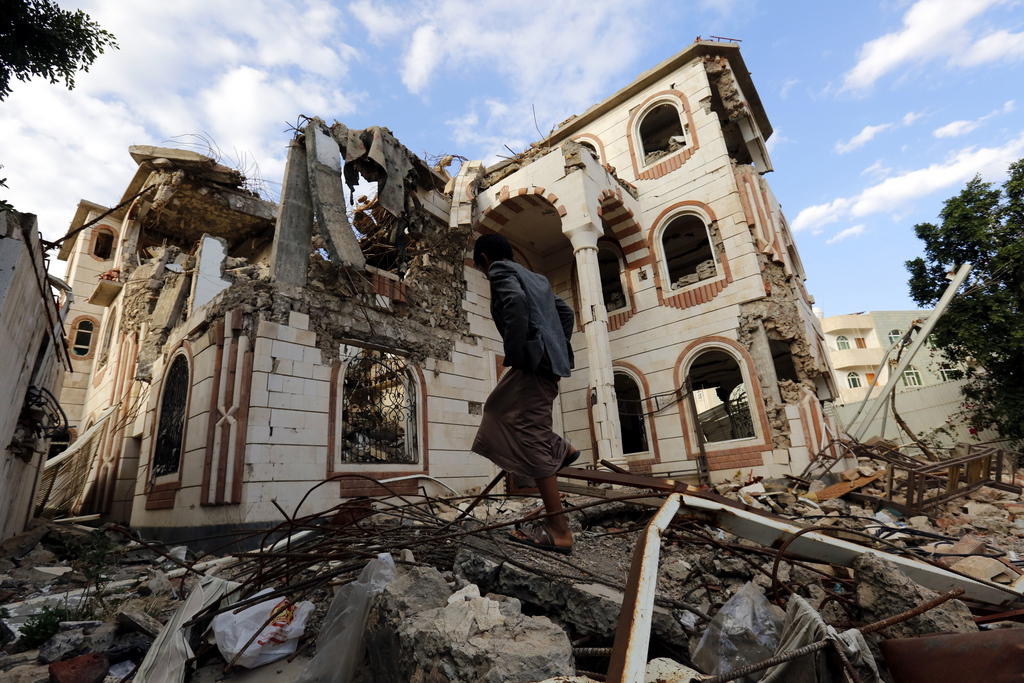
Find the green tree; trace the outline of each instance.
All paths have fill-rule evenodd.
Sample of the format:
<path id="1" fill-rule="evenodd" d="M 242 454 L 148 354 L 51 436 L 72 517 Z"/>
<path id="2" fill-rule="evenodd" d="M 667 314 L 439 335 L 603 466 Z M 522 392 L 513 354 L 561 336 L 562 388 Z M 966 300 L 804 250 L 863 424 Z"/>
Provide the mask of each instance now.
<path id="1" fill-rule="evenodd" d="M 975 176 L 958 195 L 947 200 L 940 214 L 941 224 L 923 223 L 915 226 L 915 232 L 924 243 L 924 256 L 907 261 L 911 296 L 921 306 L 934 306 L 948 285 L 946 273 L 965 262 L 973 264 L 971 275 L 936 326 L 934 334 L 935 345 L 952 361 L 966 367 L 965 403 L 971 426 L 976 428 L 995 427 L 1003 437 L 1024 442 L 1024 163 L 1023 159 L 1011 164 L 1007 181 L 1000 188 Z"/>
<path id="2" fill-rule="evenodd" d="M 83 11 L 64 10 L 50 0 L 0 0 L 0 102 L 10 94 L 12 77 L 25 82 L 33 77 L 45 77 L 52 83 L 63 81 L 69 89 L 73 88 L 76 71 L 85 71 L 105 49 L 117 47 L 114 36 L 102 28 Z"/>

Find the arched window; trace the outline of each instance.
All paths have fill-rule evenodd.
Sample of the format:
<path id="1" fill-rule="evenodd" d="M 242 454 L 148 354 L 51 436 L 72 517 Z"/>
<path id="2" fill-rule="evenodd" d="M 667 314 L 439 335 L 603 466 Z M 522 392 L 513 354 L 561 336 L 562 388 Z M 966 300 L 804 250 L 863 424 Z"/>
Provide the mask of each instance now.
<path id="1" fill-rule="evenodd" d="M 77 357 L 82 358 L 89 356 L 92 350 L 92 346 L 95 329 L 95 323 L 90 320 L 80 320 L 76 325 L 74 330 L 72 348 L 72 354 Z"/>
<path id="2" fill-rule="evenodd" d="M 606 242 L 601 242 L 598 248 L 598 262 L 604 303 L 608 311 L 613 311 L 626 307 L 628 303 L 622 283 L 622 265 L 619 254 L 616 248 Z"/>
<path id="3" fill-rule="evenodd" d="M 702 219 L 692 214 L 685 214 L 672 220 L 663 230 L 661 239 L 670 287 L 675 290 L 717 276 L 717 270 L 707 228 Z"/>
<path id="4" fill-rule="evenodd" d="M 592 152 L 595 158 L 600 161 L 600 155 L 598 151 L 596 146 L 591 142 L 583 140 L 576 140 L 581 146 L 585 147 Z"/>
<path id="5" fill-rule="evenodd" d="M 850 350 L 850 344 L 849 339 L 845 336 L 840 335 L 836 339 L 836 345 L 838 350 Z"/>
<path id="6" fill-rule="evenodd" d="M 639 126 L 639 133 L 644 164 L 651 164 L 659 158 L 686 146 L 687 140 L 683 125 L 680 118 L 679 110 L 671 104 L 664 103 L 654 107 L 644 116 Z"/>
<path id="7" fill-rule="evenodd" d="M 888 340 L 891 345 L 898 343 L 902 339 L 903 335 L 902 331 L 898 329 L 893 329 L 888 332 Z"/>
<path id="8" fill-rule="evenodd" d="M 347 362 L 342 389 L 343 400 L 341 462 L 351 464 L 415 464 L 419 460 L 417 423 L 418 413 L 416 384 L 412 373 L 405 360 L 393 354 L 373 349 L 361 349 Z"/>
<path id="9" fill-rule="evenodd" d="M 920 373 L 912 366 L 909 366 L 902 374 L 902 381 L 905 386 L 922 386 L 922 381 Z"/>
<path id="10" fill-rule="evenodd" d="M 93 255 L 100 259 L 106 260 L 110 258 L 113 252 L 114 236 L 111 231 L 103 229 L 98 229 L 95 236 L 93 248 Z"/>
<path id="11" fill-rule="evenodd" d="M 152 477 L 176 473 L 180 467 L 187 415 L 187 404 L 190 382 L 190 373 L 188 360 L 184 354 L 178 354 L 173 359 L 164 377 L 158 425 L 154 447 Z"/>
<path id="12" fill-rule="evenodd" d="M 939 371 L 942 381 L 954 381 L 962 379 L 964 375 L 963 371 L 948 363 L 945 363 L 939 366 Z"/>
<path id="13" fill-rule="evenodd" d="M 860 388 L 862 384 L 861 378 L 859 374 L 855 372 L 849 372 L 847 375 L 847 381 L 849 388 Z"/>
<path id="14" fill-rule="evenodd" d="M 697 356 L 690 366 L 688 379 L 691 387 L 701 429 L 705 442 L 715 442 L 754 437 L 755 433 L 743 377 L 738 363 L 732 356 L 724 351 L 716 349 L 706 351 Z"/>
<path id="15" fill-rule="evenodd" d="M 614 375 L 614 387 L 617 401 L 623 454 L 647 452 L 648 448 L 648 441 L 646 432 L 644 403 L 638 384 L 629 374 L 617 371 Z"/>

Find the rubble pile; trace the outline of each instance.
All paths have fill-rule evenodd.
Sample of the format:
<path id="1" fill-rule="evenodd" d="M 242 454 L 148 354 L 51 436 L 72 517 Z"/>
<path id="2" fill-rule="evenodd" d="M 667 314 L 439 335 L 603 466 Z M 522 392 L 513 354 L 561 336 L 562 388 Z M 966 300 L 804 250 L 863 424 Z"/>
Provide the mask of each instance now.
<path id="1" fill-rule="evenodd" d="M 819 462 L 801 477 L 752 481 L 740 476 L 711 492 L 668 480 L 615 473 L 618 488 L 597 482 L 564 498 L 576 542 L 568 558 L 510 542 L 508 530 L 540 511 L 530 497 L 507 494 L 350 500 L 322 513 L 288 518 L 272 530 L 240 532 L 228 542 L 247 549 L 223 556 L 193 556 L 184 548 L 165 548 L 112 525 L 92 530 L 72 524 L 42 523 L 0 547 L 0 587 L 5 605 L 1 632 L 0 679 L 23 681 L 151 681 L 156 670 L 177 680 L 216 681 L 253 667 L 295 681 L 479 681 L 614 680 L 628 638 L 644 639 L 648 680 L 795 680 L 789 676 L 817 675 L 819 680 L 893 680 L 882 653 L 925 636 L 949 632 L 982 639 L 1010 627 L 1019 603 L 1020 494 L 986 485 L 908 516 L 893 499 L 901 481 L 863 449 L 861 458 Z M 636 578 L 639 547 L 656 510 L 675 497 L 683 503 L 660 534 L 654 590 L 644 599 Z M 770 528 L 790 529 L 782 543 L 757 541 Z M 648 629 L 638 636 L 630 632 L 646 609 L 651 614 Z M 623 621 L 623 606 L 647 599 L 650 604 Z M 562 471 L 585 480 L 594 469 Z"/>

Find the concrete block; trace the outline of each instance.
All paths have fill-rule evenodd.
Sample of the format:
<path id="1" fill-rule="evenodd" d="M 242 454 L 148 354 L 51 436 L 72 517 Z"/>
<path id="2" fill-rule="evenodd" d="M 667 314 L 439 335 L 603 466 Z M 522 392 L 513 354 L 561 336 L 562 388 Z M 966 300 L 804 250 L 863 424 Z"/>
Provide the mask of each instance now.
<path id="1" fill-rule="evenodd" d="M 272 354 L 275 358 L 279 358 L 287 360 L 299 361 L 303 361 L 303 353 L 305 349 L 300 345 L 278 340 L 273 341 Z"/>
<path id="2" fill-rule="evenodd" d="M 295 311 L 289 311 L 289 319 L 288 323 L 289 327 L 296 328 L 302 330 L 309 330 L 309 315 Z"/>
<path id="3" fill-rule="evenodd" d="M 309 363 L 320 364 L 323 362 L 322 357 L 322 353 L 319 348 L 313 347 L 315 348 L 305 348 L 303 354 L 303 361 Z M 315 337 L 314 340 L 309 344 L 315 344 Z"/>

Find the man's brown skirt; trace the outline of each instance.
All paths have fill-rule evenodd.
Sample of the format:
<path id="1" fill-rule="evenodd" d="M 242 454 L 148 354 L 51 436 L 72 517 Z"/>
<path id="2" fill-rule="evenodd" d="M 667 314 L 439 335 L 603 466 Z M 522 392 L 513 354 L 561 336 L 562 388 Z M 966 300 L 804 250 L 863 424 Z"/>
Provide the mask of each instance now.
<path id="1" fill-rule="evenodd" d="M 557 472 L 571 448 L 570 443 L 552 431 L 552 406 L 558 391 L 558 381 L 554 376 L 537 374 L 512 368 L 505 373 L 484 404 L 483 417 L 472 448 L 473 452 L 483 455 L 504 470 L 527 478 L 536 479 L 550 476 Z"/>

